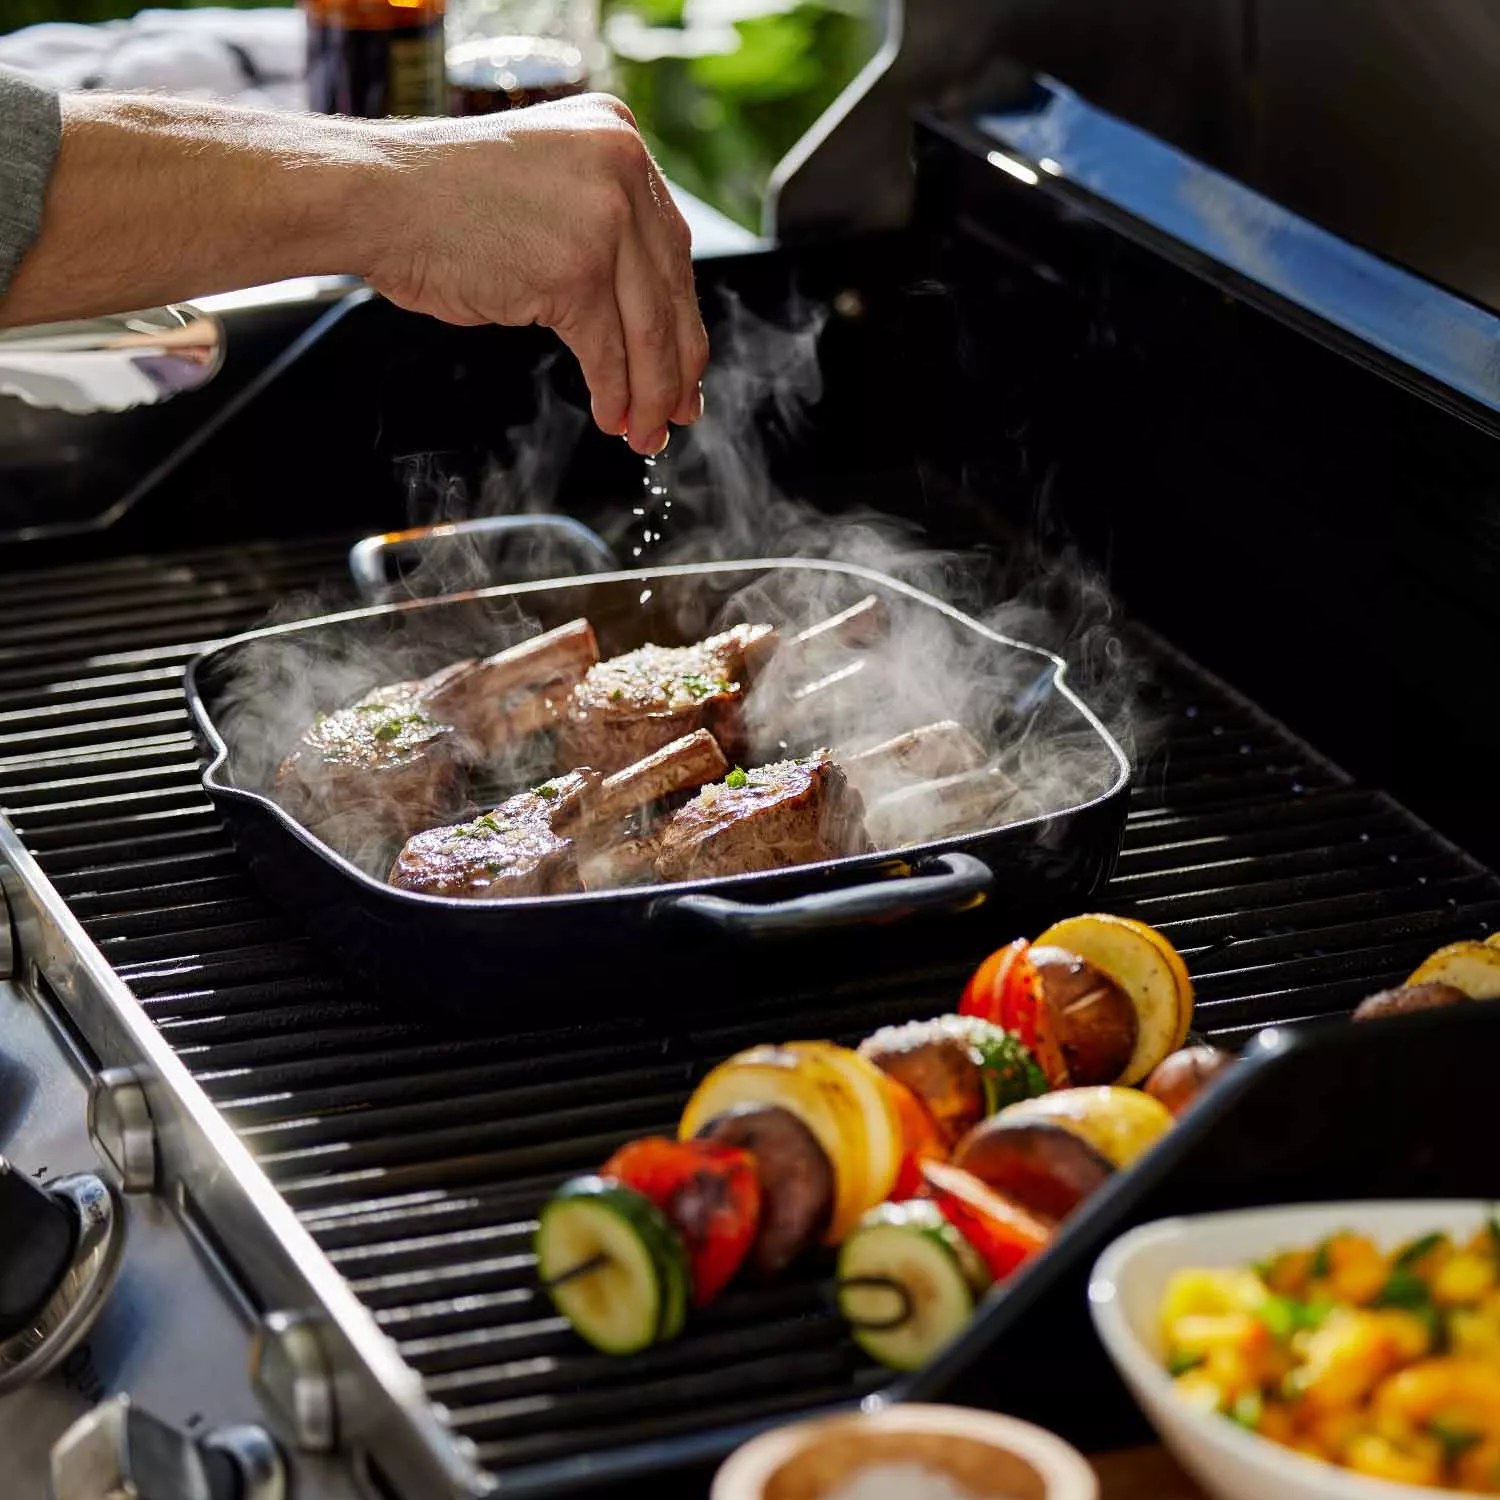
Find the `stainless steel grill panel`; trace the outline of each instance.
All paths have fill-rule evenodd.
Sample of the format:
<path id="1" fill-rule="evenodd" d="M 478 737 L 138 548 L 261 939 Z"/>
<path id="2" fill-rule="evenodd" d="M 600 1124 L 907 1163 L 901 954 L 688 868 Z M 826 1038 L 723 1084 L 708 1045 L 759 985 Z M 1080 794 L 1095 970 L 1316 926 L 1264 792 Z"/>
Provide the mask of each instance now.
<path id="1" fill-rule="evenodd" d="M 601 1452 L 854 1398 L 881 1383 L 827 1314 L 814 1279 L 727 1294 L 681 1342 L 627 1362 L 585 1352 L 535 1289 L 528 1243 L 538 1203 L 563 1175 L 594 1166 L 623 1138 L 670 1129 L 692 1082 L 729 1051 L 789 1031 L 852 1040 L 878 1024 L 951 1006 L 967 961 L 937 962 L 893 978 L 775 996 L 734 1017 L 684 1007 L 670 1020 L 636 1021 L 628 994 L 610 1023 L 458 1038 L 380 1007 L 343 982 L 312 933 L 295 930 L 258 892 L 203 794 L 179 684 L 182 666 L 206 641 L 250 627 L 288 598 L 340 574 L 343 544 L 317 541 L 92 564 L 0 580 L 0 807 L 95 943 L 399 1351 L 486 1466 L 517 1483 L 543 1480 L 582 1445 Z M 1358 788 L 1279 727 L 1153 638 L 1138 637 L 1163 738 L 1139 777 L 1125 852 L 1107 904 L 1157 923 L 1182 947 L 1199 985 L 1201 1028 L 1232 1038 L 1266 1023 L 1332 1017 L 1403 974 L 1436 944 L 1500 925 L 1500 881 L 1381 796 Z"/>

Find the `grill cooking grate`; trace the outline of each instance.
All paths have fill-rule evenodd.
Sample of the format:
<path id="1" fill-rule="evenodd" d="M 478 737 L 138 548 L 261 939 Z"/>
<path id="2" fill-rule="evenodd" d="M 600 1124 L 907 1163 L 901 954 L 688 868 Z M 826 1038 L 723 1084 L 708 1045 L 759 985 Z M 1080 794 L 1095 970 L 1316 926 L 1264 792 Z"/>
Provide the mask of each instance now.
<path id="1" fill-rule="evenodd" d="M 564 1174 L 592 1167 L 628 1136 L 669 1130 L 695 1078 L 730 1051 L 789 1031 L 852 1040 L 876 1025 L 950 1007 L 964 976 L 964 963 L 765 1001 L 746 1019 L 632 1020 L 457 1039 L 379 1008 L 342 983 L 313 937 L 295 929 L 259 895 L 203 793 L 179 681 L 183 664 L 209 641 L 255 625 L 290 596 L 339 576 L 343 545 L 319 540 L 87 565 L 5 578 L 0 609 L 0 805 L 96 943 L 255 1154 L 304 1223 L 489 1467 L 541 1477 L 551 1462 L 851 1398 L 882 1383 L 826 1315 L 814 1280 L 727 1294 L 680 1342 L 627 1362 L 585 1353 L 535 1290 L 528 1242 L 537 1203 Z M 1486 932 L 1500 921 L 1500 882 L 1382 796 L 1363 790 L 1159 641 L 1135 641 L 1152 672 L 1151 705 L 1166 733 L 1138 781 L 1124 856 L 1105 903 L 1161 926 L 1185 952 L 1201 995 L 1200 1028 L 1233 1039 L 1264 1024 L 1335 1016 L 1402 975 L 1439 942 Z"/>

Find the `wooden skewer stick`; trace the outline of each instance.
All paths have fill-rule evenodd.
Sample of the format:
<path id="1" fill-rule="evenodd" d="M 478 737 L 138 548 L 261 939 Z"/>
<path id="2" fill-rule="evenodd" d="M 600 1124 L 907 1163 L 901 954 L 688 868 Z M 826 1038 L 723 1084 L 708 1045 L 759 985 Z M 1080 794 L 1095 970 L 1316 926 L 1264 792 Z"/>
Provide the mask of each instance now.
<path id="1" fill-rule="evenodd" d="M 540 1282 L 542 1286 L 549 1291 L 581 1279 L 602 1269 L 612 1263 L 612 1258 L 607 1252 L 601 1251 L 558 1275 Z"/>

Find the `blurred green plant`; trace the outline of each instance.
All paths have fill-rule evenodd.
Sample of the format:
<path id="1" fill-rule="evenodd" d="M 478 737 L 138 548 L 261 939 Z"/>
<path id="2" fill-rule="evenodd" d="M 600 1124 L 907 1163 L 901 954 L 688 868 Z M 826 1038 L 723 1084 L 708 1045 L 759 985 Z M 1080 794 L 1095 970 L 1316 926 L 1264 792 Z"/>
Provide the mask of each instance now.
<path id="1" fill-rule="evenodd" d="M 603 0 L 606 33 L 615 50 L 610 86 L 627 98 L 666 175 L 747 227 L 759 228 L 761 199 L 772 169 L 861 68 L 874 49 L 873 0 Z M 142 8 L 138 0 L 3 0 L 4 30 L 43 21 L 96 22 L 130 15 Z M 150 0 L 157 8 L 188 8 L 208 4 L 254 5 L 267 0 Z"/>
<path id="2" fill-rule="evenodd" d="M 615 86 L 631 105 L 666 175 L 750 228 L 759 228 L 761 199 L 772 169 L 869 59 L 875 44 L 871 0 L 820 3 L 804 0 L 606 0 L 606 31 L 615 49 Z"/>

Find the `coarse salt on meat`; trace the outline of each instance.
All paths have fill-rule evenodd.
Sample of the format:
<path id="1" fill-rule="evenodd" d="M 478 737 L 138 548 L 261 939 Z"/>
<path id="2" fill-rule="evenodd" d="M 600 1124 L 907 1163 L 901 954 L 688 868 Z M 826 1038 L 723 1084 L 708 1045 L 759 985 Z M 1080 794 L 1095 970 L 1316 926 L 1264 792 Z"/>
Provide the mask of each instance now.
<path id="1" fill-rule="evenodd" d="M 869 846 L 863 825 L 863 803 L 829 750 L 824 749 L 805 757 L 737 771 L 679 809 L 664 832 L 656 871 L 665 880 L 691 880 L 788 867 L 866 852 Z"/>
<path id="2" fill-rule="evenodd" d="M 694 730 L 705 729 L 713 734 L 732 761 L 746 753 L 741 708 L 756 662 L 774 648 L 777 635 L 769 625 L 742 625 L 688 646 L 646 645 L 594 665 L 574 689 L 559 734 L 563 761 L 614 772 Z"/>

